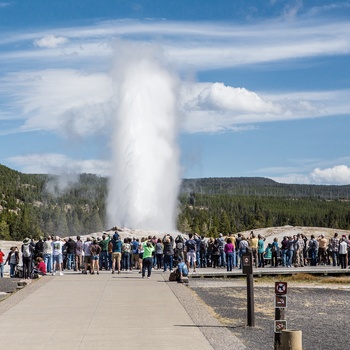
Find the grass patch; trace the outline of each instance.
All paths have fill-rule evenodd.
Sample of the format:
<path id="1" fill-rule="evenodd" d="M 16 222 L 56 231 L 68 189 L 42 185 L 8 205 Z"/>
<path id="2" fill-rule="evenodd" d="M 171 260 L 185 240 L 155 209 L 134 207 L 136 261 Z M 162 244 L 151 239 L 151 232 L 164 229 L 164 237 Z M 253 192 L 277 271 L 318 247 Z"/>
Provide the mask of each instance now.
<path id="1" fill-rule="evenodd" d="M 341 284 L 350 284 L 350 277 L 336 276 L 338 277 L 318 276 L 314 275 L 305 273 L 298 273 L 291 276 L 264 276 L 259 278 L 255 278 L 253 282 L 260 283 L 265 283 L 280 282 L 278 281 L 284 282 L 288 282 L 309 283 L 318 283 Z"/>
<path id="2" fill-rule="evenodd" d="M 327 283 L 342 284 L 350 284 L 350 278 L 348 277 L 325 277 L 322 279 L 321 277 L 320 279 L 323 283 Z"/>

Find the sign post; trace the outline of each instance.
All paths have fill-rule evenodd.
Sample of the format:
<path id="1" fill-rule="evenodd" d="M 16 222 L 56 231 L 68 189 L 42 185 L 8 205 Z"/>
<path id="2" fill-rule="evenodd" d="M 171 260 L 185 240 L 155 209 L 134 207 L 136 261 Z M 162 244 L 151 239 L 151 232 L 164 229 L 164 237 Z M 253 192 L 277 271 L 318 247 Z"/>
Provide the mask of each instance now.
<path id="1" fill-rule="evenodd" d="M 275 312 L 274 331 L 275 335 L 274 340 L 274 349 L 279 350 L 281 345 L 281 341 L 282 331 L 287 328 L 287 322 L 285 319 L 285 309 L 287 306 L 287 282 L 275 282 Z"/>
<path id="2" fill-rule="evenodd" d="M 255 323 L 254 302 L 254 295 L 253 274 L 253 269 L 252 254 L 250 253 L 243 253 L 242 256 L 242 261 L 243 273 L 246 274 L 247 278 L 247 325 L 251 327 L 255 327 Z"/>

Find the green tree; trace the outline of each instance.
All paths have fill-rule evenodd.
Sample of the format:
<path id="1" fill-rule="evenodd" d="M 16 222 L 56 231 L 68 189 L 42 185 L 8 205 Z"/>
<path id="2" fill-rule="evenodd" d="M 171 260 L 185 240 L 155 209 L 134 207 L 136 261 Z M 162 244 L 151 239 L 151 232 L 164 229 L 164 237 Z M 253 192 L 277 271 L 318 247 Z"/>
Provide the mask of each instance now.
<path id="1" fill-rule="evenodd" d="M 10 231 L 9 225 L 4 221 L 0 221 L 0 239 L 3 240 L 11 240 Z"/>

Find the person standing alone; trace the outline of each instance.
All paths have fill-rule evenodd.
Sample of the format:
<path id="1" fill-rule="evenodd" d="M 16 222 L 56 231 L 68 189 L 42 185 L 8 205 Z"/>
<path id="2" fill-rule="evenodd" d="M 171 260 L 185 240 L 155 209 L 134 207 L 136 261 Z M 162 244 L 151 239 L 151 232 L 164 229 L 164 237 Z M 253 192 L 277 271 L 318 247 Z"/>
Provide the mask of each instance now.
<path id="1" fill-rule="evenodd" d="M 151 241 L 151 237 L 149 237 L 149 239 L 142 244 L 144 252 L 143 253 L 142 273 L 142 278 L 146 277 L 145 276 L 146 270 L 147 268 L 147 278 L 150 278 L 152 269 L 152 257 L 154 249 L 154 247 Z"/>

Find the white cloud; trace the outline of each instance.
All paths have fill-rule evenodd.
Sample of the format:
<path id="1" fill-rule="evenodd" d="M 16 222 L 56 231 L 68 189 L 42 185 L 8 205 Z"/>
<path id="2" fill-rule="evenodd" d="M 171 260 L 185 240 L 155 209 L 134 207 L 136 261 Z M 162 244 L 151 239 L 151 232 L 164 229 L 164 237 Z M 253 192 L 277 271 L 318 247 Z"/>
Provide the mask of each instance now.
<path id="1" fill-rule="evenodd" d="M 11 114 L 14 119 L 23 118 L 24 122 L 15 132 L 43 130 L 66 136 L 79 136 L 84 137 L 95 134 L 101 133 L 109 135 L 110 129 L 110 122 L 115 112 L 116 91 L 113 80 L 107 73 L 85 73 L 77 70 L 64 69 L 54 70 L 26 71 L 0 78 L 0 92 L 5 99 L 2 104 L 1 119 L 10 119 Z M 306 92 L 277 94 L 269 93 L 259 93 L 242 88 L 227 86 L 221 83 L 193 83 L 185 82 L 179 90 L 178 106 L 183 118 L 182 130 L 189 133 L 204 132 L 214 133 L 229 130 L 235 131 L 256 128 L 255 124 L 265 122 L 319 117 L 335 115 L 347 115 L 350 108 L 350 102 L 348 98 L 350 91 L 314 92 Z M 8 129 L 1 132 L 9 133 Z"/>
<path id="2" fill-rule="evenodd" d="M 20 114 L 26 119 L 19 131 L 45 130 L 65 135 L 76 135 L 85 136 L 102 132 L 108 127 L 106 124 L 111 116 L 113 91 L 112 82 L 106 74 L 94 73 L 90 74 L 68 69 L 66 70 L 49 70 L 25 72 L 10 75 L 0 80 L 1 84 L 0 91 L 8 97 L 7 107 L 14 113 Z"/>
<path id="3" fill-rule="evenodd" d="M 239 125 L 255 124 L 265 122 L 300 119 L 304 119 L 336 115 L 347 115 L 350 107 L 350 102 L 348 98 L 350 94 L 349 90 L 340 91 L 306 92 L 278 94 L 264 93 L 258 93 L 242 88 L 230 87 L 220 83 L 200 83 L 196 84 L 184 84 L 180 94 L 180 109 L 185 117 L 183 129 L 188 132 L 192 133 L 199 132 L 219 132 L 225 130 L 234 130 Z"/>
<path id="4" fill-rule="evenodd" d="M 42 38 L 34 41 L 34 45 L 41 48 L 55 48 L 60 45 L 64 44 L 68 42 L 68 39 L 64 37 L 60 36 L 56 36 L 51 34 L 47 34 Z"/>
<path id="5" fill-rule="evenodd" d="M 310 174 L 310 178 L 312 179 L 314 183 L 325 184 L 334 184 L 338 185 L 345 184 L 350 184 L 350 167 L 349 167 L 345 165 L 338 165 L 331 168 L 322 169 L 318 168 L 314 169 L 314 171 Z"/>
<path id="6" fill-rule="evenodd" d="M 62 34 L 59 36 L 40 32 L 19 34 L 6 33 L 0 41 L 0 45 L 7 44 L 6 52 L 0 54 L 0 60 L 5 61 L 17 59 L 23 64 L 23 56 L 29 64 L 33 62 L 51 64 L 52 58 L 58 59 L 63 56 L 81 66 L 92 57 L 100 57 L 107 61 L 113 53 L 110 46 L 116 38 L 126 38 L 133 41 L 152 42 L 156 41 L 164 47 L 169 56 L 169 60 L 181 67 L 194 67 L 198 70 L 209 69 L 218 69 L 243 65 L 265 63 L 311 57 L 345 54 L 350 53 L 350 23 L 346 21 L 329 22 L 298 18 L 291 22 L 285 20 L 238 26 L 225 23 L 200 23 L 157 21 L 112 21 L 100 23 L 91 27 L 69 28 L 58 28 L 54 30 Z M 43 50 L 18 50 L 23 40 L 32 40 Z M 10 43 L 15 44 L 12 51 L 7 49 Z M 65 44 L 63 52 L 60 44 Z"/>
<path id="7" fill-rule="evenodd" d="M 261 115 L 268 113 L 276 114 L 281 112 L 281 108 L 277 105 L 263 99 L 257 94 L 246 89 L 227 86 L 221 83 L 185 83 L 180 91 L 179 105 L 182 113 L 185 117 L 184 129 L 188 132 L 214 132 L 226 130 L 235 130 L 239 124 L 244 124 L 252 122 L 252 115 L 255 115 L 255 121 L 261 121 Z"/>
<path id="8" fill-rule="evenodd" d="M 274 167 L 263 169 L 257 170 L 257 173 L 261 173 L 266 174 L 272 179 L 278 182 L 283 183 L 308 184 L 340 185 L 350 185 L 350 167 L 343 165 L 336 165 L 332 167 L 324 168 L 316 167 L 310 173 L 308 170 L 312 164 L 316 162 L 321 163 L 320 160 L 310 160 L 310 163 L 306 162 L 307 163 L 302 164 L 300 168 L 284 167 Z M 268 173 L 273 174 L 279 174 L 275 175 L 269 176 Z"/>
<path id="9" fill-rule="evenodd" d="M 237 88 L 225 85 L 221 83 L 198 83 L 184 85 L 181 93 L 182 97 L 181 100 L 184 101 L 184 108 L 190 110 L 212 110 L 248 112 L 253 112 L 258 111 L 263 113 L 270 112 L 277 113 L 282 111 L 279 108 L 268 101 L 265 101 L 255 93 L 243 88 Z"/>
<path id="10" fill-rule="evenodd" d="M 7 158 L 8 162 L 16 166 L 20 167 L 22 172 L 26 173 L 41 174 L 63 174 L 67 175 L 85 173 L 93 173 L 97 175 L 106 176 L 110 175 L 110 162 L 95 159 L 85 160 L 78 160 L 70 158 L 62 154 L 50 153 L 44 153 L 42 154 L 30 154 L 23 156 L 18 156 Z"/>

